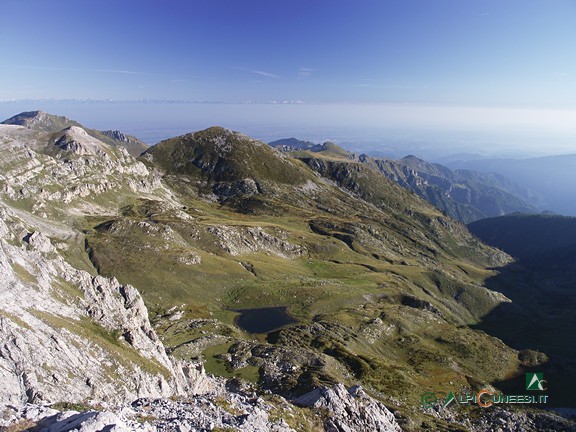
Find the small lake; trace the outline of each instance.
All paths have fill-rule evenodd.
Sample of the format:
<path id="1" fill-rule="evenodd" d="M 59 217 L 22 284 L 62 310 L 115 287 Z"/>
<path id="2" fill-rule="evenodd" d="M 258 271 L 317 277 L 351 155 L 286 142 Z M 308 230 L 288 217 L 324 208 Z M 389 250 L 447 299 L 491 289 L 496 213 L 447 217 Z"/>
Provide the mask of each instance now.
<path id="1" fill-rule="evenodd" d="M 235 312 L 239 312 L 240 314 L 235 320 L 236 325 L 247 332 L 252 333 L 268 333 L 284 326 L 298 322 L 298 321 L 289 314 L 286 307 L 264 307 L 266 308 L 243 309 L 234 310 Z"/>

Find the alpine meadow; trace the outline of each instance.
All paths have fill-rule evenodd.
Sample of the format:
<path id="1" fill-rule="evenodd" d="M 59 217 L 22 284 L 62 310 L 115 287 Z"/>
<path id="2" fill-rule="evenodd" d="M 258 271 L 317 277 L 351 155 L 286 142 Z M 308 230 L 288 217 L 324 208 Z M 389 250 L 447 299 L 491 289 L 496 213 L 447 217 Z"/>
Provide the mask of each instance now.
<path id="1" fill-rule="evenodd" d="M 354 3 L 343 0 L 267 0 L 79 1 L 5 0 L 0 6 L 0 42 L 5 49 L 0 70 L 0 359 L 0 431 L 277 432 L 576 431 L 576 349 L 574 344 L 576 267 L 576 212 L 573 201 L 576 166 L 576 65 L 573 54 L 575 4 L 569 0 L 459 2 L 455 0 L 370 0 Z"/>

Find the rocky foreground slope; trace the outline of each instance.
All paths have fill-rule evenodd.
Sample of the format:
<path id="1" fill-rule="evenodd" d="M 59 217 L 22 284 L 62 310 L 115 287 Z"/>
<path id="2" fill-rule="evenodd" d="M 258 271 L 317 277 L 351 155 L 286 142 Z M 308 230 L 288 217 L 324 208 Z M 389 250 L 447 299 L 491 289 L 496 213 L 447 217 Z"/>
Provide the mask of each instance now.
<path id="1" fill-rule="evenodd" d="M 138 291 L 132 286 L 76 268 L 64 258 L 76 246 L 80 233 L 69 224 L 71 214 L 97 214 L 114 203 L 119 189 L 125 188 L 130 193 L 152 193 L 165 198 L 166 192 L 149 171 L 120 148 L 114 148 L 92 137 L 79 126 L 67 127 L 57 134 L 16 126 L 0 126 L 2 141 L 2 200 L 0 204 L 0 370 L 0 407 L 3 413 L 0 427 L 9 430 L 108 430 L 111 426 L 118 430 L 212 430 L 219 427 L 258 431 L 263 430 L 286 431 L 293 430 L 281 417 L 281 412 L 296 418 L 298 409 L 279 396 L 270 403 L 252 393 L 240 393 L 225 389 L 225 381 L 208 376 L 200 363 L 169 358 L 149 320 L 147 309 Z M 366 419 L 356 415 L 355 422 L 374 422 L 391 430 L 399 430 L 392 415 L 365 395 L 366 404 L 359 404 L 371 413 Z M 344 410 L 347 404 L 358 404 L 357 397 L 345 392 L 329 399 Z M 317 401 L 312 396 L 301 406 L 312 405 Z M 311 424 L 323 422 L 310 413 Z M 89 409 L 81 413 L 63 409 Z"/>
<path id="2" fill-rule="evenodd" d="M 292 159 L 253 139 L 218 127 L 164 141 L 135 159 L 122 145 L 103 141 L 91 131 L 67 119 L 43 113 L 25 113 L 26 125 L 0 125 L 0 379 L 0 426 L 9 430 L 104 430 L 387 431 L 431 429 L 446 430 L 492 430 L 494 423 L 512 427 L 515 421 L 529 431 L 543 424 L 551 430 L 568 430 L 571 421 L 533 410 L 529 413 L 448 412 L 421 408 L 420 393 L 444 386 L 472 389 L 520 373 L 522 354 L 489 335 L 471 328 L 491 309 L 510 300 L 483 285 L 485 279 L 496 275 L 493 267 L 509 264 L 510 257 L 479 242 L 462 226 L 364 164 L 353 162 L 314 163 Z M 274 327 L 260 334 L 248 334 L 235 320 L 241 309 L 284 305 L 296 323 L 286 327 Z"/>
<path id="3" fill-rule="evenodd" d="M 226 389 L 225 382 L 206 375 L 201 364 L 169 358 L 149 321 L 147 308 L 135 287 L 120 284 L 116 279 L 92 275 L 69 265 L 59 254 L 65 243 L 53 244 L 49 237 L 64 240 L 77 234 L 59 223 L 53 225 L 0 203 L 0 371 L 0 409 L 2 413 L 0 427 L 10 430 L 28 429 L 57 431 L 72 430 L 88 431 L 107 430 L 112 427 L 116 430 L 213 430 L 218 427 L 252 431 L 293 431 L 281 415 L 297 416 L 296 408 L 279 396 L 271 404 L 252 393 L 238 393 Z M 349 393 L 338 387 L 339 393 L 325 398 L 312 394 L 299 406 L 314 406 L 321 398 L 344 412 L 351 407 L 359 414 L 338 420 L 342 425 L 355 424 L 377 425 L 380 430 L 399 430 L 392 413 L 361 393 Z M 44 405 L 57 402 L 61 411 Z M 311 414 L 311 424 L 322 422 Z M 89 410 L 81 413 L 70 409 Z"/>

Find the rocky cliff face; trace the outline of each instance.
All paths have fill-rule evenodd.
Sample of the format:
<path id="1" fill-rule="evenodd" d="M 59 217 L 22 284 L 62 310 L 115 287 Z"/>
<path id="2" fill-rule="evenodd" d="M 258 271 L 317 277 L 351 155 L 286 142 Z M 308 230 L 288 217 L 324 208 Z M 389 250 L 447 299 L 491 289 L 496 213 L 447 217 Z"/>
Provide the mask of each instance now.
<path id="1" fill-rule="evenodd" d="M 368 430 L 387 432 L 397 432 L 401 431 L 392 413 L 381 404 L 373 400 L 360 387 L 353 387 L 346 389 L 343 385 L 339 384 L 331 388 L 321 388 L 302 396 L 295 400 L 295 404 L 326 410 L 332 414 L 326 423 L 326 431 L 332 432 Z"/>
<path id="2" fill-rule="evenodd" d="M 458 428 L 462 421 L 435 417 L 417 407 L 423 385 L 435 388 L 449 382 L 458 387 L 497 381 L 514 373 L 518 353 L 497 339 L 471 328 L 486 312 L 510 300 L 482 284 L 496 272 L 490 266 L 507 264 L 511 258 L 478 242 L 460 225 L 357 159 L 350 159 L 333 145 L 323 146 L 321 157 L 306 164 L 240 134 L 217 127 L 165 141 L 136 159 L 109 140 L 121 138 L 117 133 L 102 139 L 82 126 L 48 116 L 49 128 L 0 125 L 0 336 L 0 428 L 53 430 L 162 430 L 322 431 L 399 430 L 395 415 L 403 419 L 402 427 L 414 432 L 424 425 Z M 258 336 L 246 333 L 234 319 L 237 310 L 284 305 L 297 322 Z"/>
<path id="3" fill-rule="evenodd" d="M 364 157 L 364 161 L 377 167 L 385 175 L 399 184 L 413 191 L 452 217 L 467 223 L 476 220 L 492 216 L 497 216 L 515 212 L 533 212 L 537 211 L 535 206 L 529 202 L 529 193 L 503 176 L 489 173 L 485 173 L 463 170 L 452 170 L 439 164 L 432 164 L 411 155 L 399 160 L 375 159 Z"/>
<path id="4" fill-rule="evenodd" d="M 101 131 L 101 134 L 107 137 L 111 138 L 113 143 L 118 143 L 128 151 L 132 156 L 137 157 L 141 155 L 148 147 L 147 145 L 138 139 L 132 136 L 124 134 L 123 132 L 116 130 L 109 130 L 105 131 Z"/>
<path id="5" fill-rule="evenodd" d="M 75 269 L 62 259 L 48 237 L 14 214 L 9 208 L 2 206 L 0 210 L 0 273 L 4 276 L 0 281 L 0 377 L 5 384 L 0 390 L 0 400 L 14 402 L 34 402 L 79 401 L 90 399 L 113 402 L 124 401 L 144 396 L 163 397 L 185 393 L 198 383 L 188 383 L 181 365 L 171 362 L 149 322 L 147 310 L 138 292 L 131 285 L 120 285 L 116 279 L 90 275 L 85 271 Z"/>
<path id="6" fill-rule="evenodd" d="M 192 220 L 172 200 L 170 191 L 162 185 L 160 178 L 121 147 L 111 146 L 69 119 L 36 113 L 20 117 L 21 126 L 0 125 L 2 143 L 0 215 L 0 378 L 0 426 L 21 430 L 33 427 L 51 431 L 144 430 L 186 431 L 231 428 L 248 431 L 292 431 L 304 426 L 322 426 L 311 411 L 299 417 L 298 408 L 279 395 L 264 399 L 252 393 L 225 387 L 225 380 L 208 376 L 200 362 L 171 358 L 150 322 L 148 309 L 137 289 L 114 278 L 101 276 L 79 255 L 84 235 L 75 224 L 82 218 L 116 213 L 124 200 L 144 196 L 162 199 L 162 207 L 181 220 Z M 260 252 L 284 259 L 294 259 L 306 253 L 306 248 L 288 241 L 286 231 L 255 226 L 211 225 L 195 231 L 197 237 L 208 236 L 215 248 L 233 256 Z M 133 221 L 146 234 L 186 244 L 181 235 L 168 226 L 161 231 L 155 222 Z M 121 223 L 109 225 L 108 230 L 126 231 Z M 191 264 L 200 264 L 201 258 L 195 254 Z"/>

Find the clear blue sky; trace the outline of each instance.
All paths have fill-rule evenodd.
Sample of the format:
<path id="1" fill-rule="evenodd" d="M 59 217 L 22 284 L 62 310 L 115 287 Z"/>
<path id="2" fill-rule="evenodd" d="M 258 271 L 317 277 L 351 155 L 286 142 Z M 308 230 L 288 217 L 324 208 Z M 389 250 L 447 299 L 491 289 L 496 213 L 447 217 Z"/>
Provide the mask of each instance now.
<path id="1" fill-rule="evenodd" d="M 458 104 L 477 106 L 514 106 L 536 108 L 576 108 L 576 0 L 154 0 L 0 0 L 0 100 L 32 98 L 150 99 L 171 99 L 237 102 L 245 101 L 296 100 L 319 102 Z"/>

